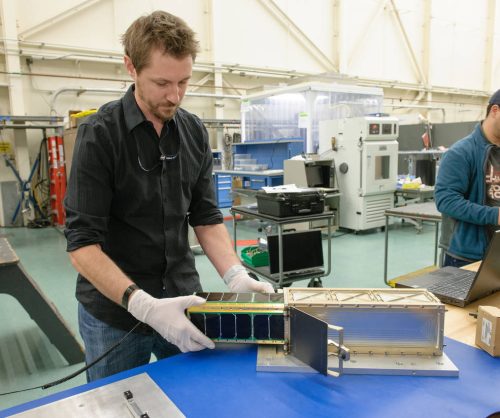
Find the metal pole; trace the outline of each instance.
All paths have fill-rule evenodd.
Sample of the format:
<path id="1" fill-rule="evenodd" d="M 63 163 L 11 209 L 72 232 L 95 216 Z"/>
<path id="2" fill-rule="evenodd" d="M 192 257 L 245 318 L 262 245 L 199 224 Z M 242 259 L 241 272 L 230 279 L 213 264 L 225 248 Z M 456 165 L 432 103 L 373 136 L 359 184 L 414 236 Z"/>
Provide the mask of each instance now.
<path id="1" fill-rule="evenodd" d="M 279 275 L 279 287 L 282 288 L 283 286 L 284 273 L 283 270 L 283 242 L 282 240 L 283 236 L 282 225 L 278 223 L 277 225 L 278 227 L 278 247 Z"/>
<path id="2" fill-rule="evenodd" d="M 388 257 L 388 230 L 389 224 L 388 219 L 389 221 L 389 215 L 385 214 L 385 240 L 384 261 L 384 281 L 386 285 L 390 285 L 389 284 L 387 280 Z"/>
<path id="3" fill-rule="evenodd" d="M 332 262 L 331 257 L 331 233 L 333 214 L 331 218 L 330 216 L 328 219 L 328 266 L 327 271 L 324 276 L 328 276 L 330 273 L 332 269 L 331 266 Z"/>
<path id="4" fill-rule="evenodd" d="M 439 226 L 439 221 L 436 221 L 435 224 L 435 239 L 434 258 L 434 265 L 438 266 L 437 262 L 438 256 L 438 244 Z"/>
<path id="5" fill-rule="evenodd" d="M 230 212 L 232 215 L 233 233 L 233 237 L 234 249 L 237 254 L 237 250 L 236 231 L 236 214 L 231 208 Z"/>

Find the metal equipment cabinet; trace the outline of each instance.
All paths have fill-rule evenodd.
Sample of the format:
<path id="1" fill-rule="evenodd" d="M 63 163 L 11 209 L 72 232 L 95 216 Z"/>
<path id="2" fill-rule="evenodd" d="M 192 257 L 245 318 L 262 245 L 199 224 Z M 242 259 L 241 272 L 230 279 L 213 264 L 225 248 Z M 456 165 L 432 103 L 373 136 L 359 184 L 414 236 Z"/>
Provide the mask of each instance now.
<path id="1" fill-rule="evenodd" d="M 232 193 L 231 189 L 232 185 L 232 175 L 228 174 L 219 173 L 214 171 L 213 176 L 216 196 L 217 204 L 218 208 L 224 208 L 232 206 Z"/>
<path id="2" fill-rule="evenodd" d="M 268 281 L 276 287 L 280 288 L 289 286 L 296 281 L 310 279 L 309 287 L 322 287 L 321 278 L 329 275 L 331 271 L 331 237 L 334 214 L 330 211 L 326 211 L 322 213 L 318 214 L 288 217 L 277 217 L 259 213 L 256 207 L 240 206 L 235 206 L 230 209 L 233 219 L 233 236 L 235 252 L 237 249 L 237 226 L 238 222 L 245 218 L 255 219 L 269 222 L 277 226 L 278 234 L 279 264 L 279 270 L 278 277 L 273 277 L 270 273 L 269 266 L 257 267 L 252 266 L 242 261 L 243 265 L 249 270 Z M 327 220 L 327 268 L 320 268 L 312 270 L 306 273 L 292 273 L 288 274 L 283 271 L 283 243 L 282 238 L 285 225 L 317 221 Z"/>

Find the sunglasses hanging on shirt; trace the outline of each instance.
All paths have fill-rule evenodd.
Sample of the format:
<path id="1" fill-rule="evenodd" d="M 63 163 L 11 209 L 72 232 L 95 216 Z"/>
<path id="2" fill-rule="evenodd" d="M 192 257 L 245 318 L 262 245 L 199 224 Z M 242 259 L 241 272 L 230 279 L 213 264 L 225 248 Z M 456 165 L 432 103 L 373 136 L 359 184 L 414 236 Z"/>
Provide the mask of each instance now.
<path id="1" fill-rule="evenodd" d="M 154 171 L 157 168 L 161 166 L 164 161 L 168 162 L 177 159 L 178 155 L 179 145 L 179 139 L 177 138 L 173 139 L 174 142 L 177 149 L 175 153 L 173 154 L 166 153 L 162 148 L 161 143 L 159 145 L 160 156 L 158 161 L 149 167 L 141 161 L 139 149 L 138 140 L 135 141 L 137 149 L 137 157 L 139 166 L 141 170 L 147 173 Z"/>
<path id="2" fill-rule="evenodd" d="M 140 168 L 145 172 L 150 172 L 154 170 L 159 167 L 162 163 L 164 161 L 171 161 L 176 159 L 178 155 L 177 153 L 173 155 L 161 155 L 159 161 L 150 168 L 146 168 L 141 162 L 139 154 L 138 155 L 138 163 Z"/>

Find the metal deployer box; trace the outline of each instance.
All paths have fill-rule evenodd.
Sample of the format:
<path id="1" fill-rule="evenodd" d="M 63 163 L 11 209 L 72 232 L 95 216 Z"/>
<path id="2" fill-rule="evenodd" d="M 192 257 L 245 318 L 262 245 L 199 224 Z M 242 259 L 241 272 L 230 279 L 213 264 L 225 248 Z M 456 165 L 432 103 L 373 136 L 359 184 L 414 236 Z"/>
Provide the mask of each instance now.
<path id="1" fill-rule="evenodd" d="M 352 354 L 369 354 L 426 355 L 441 356 L 443 352 L 443 341 L 445 306 L 431 293 L 423 289 L 354 289 L 288 288 L 284 291 L 286 307 L 299 309 L 327 323 L 343 328 L 343 342 Z M 336 340 L 338 336 L 334 330 L 328 330 L 328 339 Z M 285 335 L 293 337 L 290 333 L 290 321 L 285 321 Z"/>
<path id="2" fill-rule="evenodd" d="M 195 325 L 207 336 L 217 342 L 258 343 L 257 370 L 269 372 L 294 372 L 309 373 L 314 371 L 333 376 L 344 374 L 374 374 L 440 376 L 458 376 L 458 369 L 443 351 L 443 342 L 445 306 L 431 293 L 424 289 L 387 289 L 285 288 L 283 294 L 217 293 L 199 293 L 208 303 L 188 308 L 188 315 Z"/>

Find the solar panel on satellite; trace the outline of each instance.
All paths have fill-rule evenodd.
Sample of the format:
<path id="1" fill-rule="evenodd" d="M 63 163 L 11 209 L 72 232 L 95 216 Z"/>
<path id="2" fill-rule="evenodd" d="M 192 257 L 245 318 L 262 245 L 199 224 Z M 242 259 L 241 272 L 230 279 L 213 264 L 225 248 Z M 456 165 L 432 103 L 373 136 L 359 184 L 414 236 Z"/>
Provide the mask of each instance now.
<path id="1" fill-rule="evenodd" d="M 188 315 L 197 328 L 210 338 L 216 341 L 255 343 L 283 344 L 285 339 L 284 322 L 284 300 L 282 294 L 234 293 L 209 292 L 196 294 L 208 300 L 205 305 L 188 308 Z"/>

